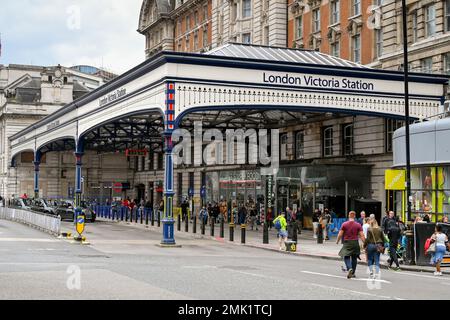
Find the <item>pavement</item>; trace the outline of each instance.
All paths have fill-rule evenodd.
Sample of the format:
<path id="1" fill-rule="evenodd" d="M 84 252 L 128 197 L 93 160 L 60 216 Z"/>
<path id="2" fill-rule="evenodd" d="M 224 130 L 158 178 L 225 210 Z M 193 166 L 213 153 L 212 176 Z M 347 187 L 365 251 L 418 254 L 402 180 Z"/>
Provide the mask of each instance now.
<path id="1" fill-rule="evenodd" d="M 336 236 L 332 236 L 329 241 L 324 240 L 321 244 L 317 243 L 317 239 L 313 239 L 313 232 L 310 230 L 304 230 L 298 235 L 296 252 L 288 252 L 279 250 L 279 247 L 276 229 L 269 230 L 269 244 L 263 244 L 263 235 L 262 226 L 258 226 L 258 231 L 250 228 L 246 231 L 246 239 L 245 244 L 241 244 L 241 231 L 240 226 L 235 226 L 234 237 L 234 241 L 229 241 L 229 224 L 224 224 L 224 238 L 220 238 L 220 225 L 215 225 L 214 236 L 210 236 L 210 226 L 205 226 L 205 235 L 201 235 L 201 226 L 197 222 L 197 227 L 196 234 L 193 234 L 193 226 L 192 222 L 189 223 L 188 232 L 185 232 L 185 223 L 182 221 L 180 231 L 177 231 L 177 225 L 175 222 L 175 237 L 182 236 L 187 236 L 196 239 L 207 239 L 237 245 L 243 245 L 254 248 L 272 251 L 280 253 L 315 258 L 342 261 L 338 253 L 343 245 L 336 244 Z M 436 269 L 432 266 L 425 266 L 407 265 L 401 264 L 400 268 L 405 271 L 424 272 L 433 273 Z M 388 269 L 388 261 L 389 255 L 386 249 L 386 253 L 380 256 L 380 262 L 381 268 Z M 140 222 L 125 222 L 119 221 L 120 224 L 140 226 Z M 363 265 L 367 265 L 366 256 L 361 254 L 361 259 L 358 263 Z M 155 226 L 152 227 L 150 221 L 148 227 L 157 232 L 162 230 L 162 228 L 158 228 L 155 220 Z M 450 274 L 450 268 L 442 267 L 442 274 Z M 103 221 L 108 221 L 108 219 L 98 218 Z M 145 220 L 142 226 L 145 227 Z"/>
<path id="2" fill-rule="evenodd" d="M 306 256 L 256 249 L 248 245 L 241 245 L 183 232 L 176 232 L 176 239 L 181 248 L 162 248 L 158 246 L 161 240 L 161 228 L 131 223 L 100 221 L 86 224 L 85 235 L 91 245 L 83 245 L 66 238 L 58 238 L 17 223 L 0 220 L 0 299 L 115 300 L 141 299 L 146 300 L 184 300 L 197 299 L 226 301 L 233 300 L 319 300 L 335 299 L 348 300 L 449 299 L 450 276 L 446 275 L 441 277 L 413 272 L 382 270 L 380 279 L 369 279 L 364 266 L 358 266 L 355 279 L 346 279 L 346 273 L 341 271 L 342 261 L 322 260 Z M 73 224 L 63 221 L 63 230 L 73 232 Z"/>

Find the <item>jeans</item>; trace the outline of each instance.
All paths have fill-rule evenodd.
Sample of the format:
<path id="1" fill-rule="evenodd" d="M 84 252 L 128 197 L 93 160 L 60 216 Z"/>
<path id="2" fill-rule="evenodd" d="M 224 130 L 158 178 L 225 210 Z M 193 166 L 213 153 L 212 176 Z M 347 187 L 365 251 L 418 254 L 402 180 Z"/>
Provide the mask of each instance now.
<path id="1" fill-rule="evenodd" d="M 390 241 L 389 252 L 390 258 L 390 262 L 389 266 L 393 266 L 392 265 L 394 262 L 398 268 L 399 266 L 399 264 L 396 249 L 397 251 L 398 243 L 398 239 L 397 241 L 393 240 Z"/>
<path id="2" fill-rule="evenodd" d="M 348 272 L 351 268 L 353 271 L 353 273 L 355 273 L 357 264 L 357 255 L 354 255 L 350 256 L 345 256 L 344 259 L 344 261 Z"/>
<path id="3" fill-rule="evenodd" d="M 371 266 L 375 265 L 376 270 L 376 274 L 380 272 L 380 254 L 377 250 L 377 245 L 375 244 L 368 244 L 366 251 L 367 251 L 368 261 L 368 266 L 370 270 L 372 270 Z"/>

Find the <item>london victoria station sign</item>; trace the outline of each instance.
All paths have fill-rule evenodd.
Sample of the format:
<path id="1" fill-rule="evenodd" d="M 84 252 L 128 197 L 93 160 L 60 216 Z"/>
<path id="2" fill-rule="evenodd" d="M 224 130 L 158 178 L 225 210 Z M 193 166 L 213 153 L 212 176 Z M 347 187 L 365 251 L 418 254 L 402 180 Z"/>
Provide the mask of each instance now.
<path id="1" fill-rule="evenodd" d="M 345 78 L 325 77 L 319 77 L 311 75 L 295 76 L 287 74 L 283 75 L 279 75 L 267 74 L 264 71 L 263 76 L 263 82 L 265 83 L 285 85 L 313 87 L 320 88 L 348 89 L 355 90 L 374 91 L 374 84 L 370 82 Z"/>

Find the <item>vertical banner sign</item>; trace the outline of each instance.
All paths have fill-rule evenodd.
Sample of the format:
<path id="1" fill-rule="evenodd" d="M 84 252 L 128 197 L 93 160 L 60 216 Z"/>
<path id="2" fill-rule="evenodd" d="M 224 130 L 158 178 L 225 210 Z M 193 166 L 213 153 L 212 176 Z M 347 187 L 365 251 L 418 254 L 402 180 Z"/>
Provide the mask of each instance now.
<path id="1" fill-rule="evenodd" d="M 272 216 L 273 214 L 272 204 L 273 184 L 273 177 L 272 175 L 268 175 L 266 178 L 266 186 L 265 203 L 266 201 L 265 210 L 265 220 L 267 223 L 267 218 L 269 211 L 272 212 Z"/>

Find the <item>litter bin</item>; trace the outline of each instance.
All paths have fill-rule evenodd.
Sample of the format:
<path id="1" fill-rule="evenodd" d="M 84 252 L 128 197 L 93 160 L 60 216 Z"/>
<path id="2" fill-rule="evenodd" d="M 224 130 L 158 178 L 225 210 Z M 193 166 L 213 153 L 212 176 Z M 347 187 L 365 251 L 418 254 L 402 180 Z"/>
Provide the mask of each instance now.
<path id="1" fill-rule="evenodd" d="M 289 241 L 285 241 L 286 251 L 289 252 L 296 252 L 297 250 L 297 242 L 295 241 L 287 240 Z"/>

